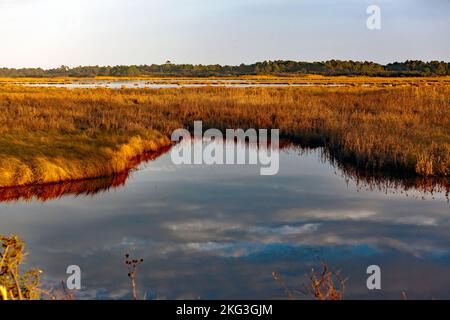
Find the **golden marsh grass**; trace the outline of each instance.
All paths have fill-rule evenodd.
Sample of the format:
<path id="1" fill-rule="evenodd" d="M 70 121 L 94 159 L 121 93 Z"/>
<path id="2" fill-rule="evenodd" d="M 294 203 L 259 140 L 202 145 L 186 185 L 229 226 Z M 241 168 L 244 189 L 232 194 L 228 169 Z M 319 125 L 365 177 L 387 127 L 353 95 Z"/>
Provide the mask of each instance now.
<path id="1" fill-rule="evenodd" d="M 79 89 L 28 87 L 9 85 L 0 86 L 0 186 L 27 185 L 106 176 L 125 170 L 130 159 L 146 151 L 155 151 L 170 144 L 169 137 L 174 129 L 192 127 L 194 121 L 202 120 L 205 128 L 279 128 L 282 136 L 306 146 L 322 146 L 337 160 L 367 171 L 389 171 L 413 176 L 436 177 L 448 177 L 450 173 L 450 85 L 438 82 L 433 84 L 421 83 L 389 87 L 265 87 L 241 88 L 209 87 L 166 89 Z"/>

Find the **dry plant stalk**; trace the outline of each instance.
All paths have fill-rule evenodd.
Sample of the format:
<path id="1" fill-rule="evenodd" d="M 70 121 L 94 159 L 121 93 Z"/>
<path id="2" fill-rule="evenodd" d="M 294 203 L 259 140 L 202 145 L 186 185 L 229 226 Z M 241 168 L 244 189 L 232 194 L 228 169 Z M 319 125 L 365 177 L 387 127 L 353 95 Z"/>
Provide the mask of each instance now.
<path id="1" fill-rule="evenodd" d="M 272 272 L 272 277 L 283 289 L 285 293 L 289 300 L 294 300 L 294 295 L 290 288 L 287 285 L 283 279 L 278 273 L 274 272 Z"/>
<path id="2" fill-rule="evenodd" d="M 128 276 L 130 280 L 131 284 L 131 291 L 133 300 L 137 300 L 136 278 L 136 277 L 138 266 L 145 260 L 141 259 L 130 259 L 130 255 L 126 253 L 124 263 L 128 270 Z"/>
<path id="3" fill-rule="evenodd" d="M 342 277 L 340 271 L 330 270 L 326 262 L 325 261 L 321 261 L 322 270 L 319 272 L 313 269 L 312 268 L 311 272 L 308 277 L 309 283 L 304 285 L 306 292 L 312 295 L 315 299 L 320 300 L 343 300 L 343 295 L 344 297 L 346 279 Z"/>
<path id="4" fill-rule="evenodd" d="M 304 290 L 291 290 L 289 287 L 279 274 L 275 272 L 272 273 L 272 277 L 283 289 L 288 299 L 291 300 L 295 299 L 295 293 L 301 293 L 306 295 L 310 295 L 317 300 L 343 300 L 345 289 L 345 284 L 347 280 L 342 277 L 339 271 L 330 270 L 326 262 L 321 260 L 322 271 L 318 272 L 312 269 L 310 274 L 307 275 L 308 283 L 304 285 Z"/>

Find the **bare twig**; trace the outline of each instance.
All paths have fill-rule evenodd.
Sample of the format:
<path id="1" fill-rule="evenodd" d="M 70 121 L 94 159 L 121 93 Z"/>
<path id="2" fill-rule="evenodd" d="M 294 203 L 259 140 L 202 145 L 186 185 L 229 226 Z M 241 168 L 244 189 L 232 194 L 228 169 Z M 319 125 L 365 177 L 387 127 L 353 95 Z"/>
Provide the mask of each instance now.
<path id="1" fill-rule="evenodd" d="M 131 288 L 132 296 L 133 300 L 137 300 L 136 279 L 137 269 L 140 264 L 144 261 L 143 259 L 137 260 L 139 259 L 134 259 L 130 260 L 130 255 L 126 253 L 125 258 L 125 266 L 127 267 L 128 271 L 128 277 L 130 278 L 131 284 Z"/>

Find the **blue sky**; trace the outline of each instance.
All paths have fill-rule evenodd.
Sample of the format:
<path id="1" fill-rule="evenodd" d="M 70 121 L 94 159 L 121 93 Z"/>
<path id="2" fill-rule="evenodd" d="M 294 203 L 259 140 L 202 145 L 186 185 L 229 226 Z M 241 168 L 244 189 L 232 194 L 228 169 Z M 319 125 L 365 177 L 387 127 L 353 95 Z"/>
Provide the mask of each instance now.
<path id="1" fill-rule="evenodd" d="M 413 59 L 450 61 L 450 0 L 399 0 L 393 1 L 377 0 L 160 0 L 0 0 L 0 29 L 2 33 L 2 43 L 0 53 L 0 66 L 13 67 L 55 67 L 63 64 L 71 66 L 83 65 L 147 64 L 164 62 L 170 60 L 175 63 L 212 63 L 229 64 L 250 63 L 263 60 L 286 59 L 310 61 L 337 59 L 370 60 L 383 63 Z M 366 26 L 367 15 L 366 8 L 374 3 L 381 8 L 381 30 L 369 30 Z"/>

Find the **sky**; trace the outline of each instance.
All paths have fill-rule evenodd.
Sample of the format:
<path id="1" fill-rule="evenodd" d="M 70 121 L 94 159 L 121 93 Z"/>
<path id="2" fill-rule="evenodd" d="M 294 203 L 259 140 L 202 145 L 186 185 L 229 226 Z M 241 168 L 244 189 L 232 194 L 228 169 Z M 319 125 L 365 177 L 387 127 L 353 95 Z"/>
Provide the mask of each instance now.
<path id="1" fill-rule="evenodd" d="M 206 0 L 0 0 L 0 67 L 39 67 L 48 68 L 60 66 L 138 64 L 163 63 L 168 60 L 178 63 L 234 65 L 269 60 L 319 61 L 333 59 L 368 60 L 383 63 L 410 59 L 450 61 L 450 0 Z M 365 23 L 370 15 L 366 11 L 369 5 L 378 5 L 381 13 L 381 29 L 370 30 Z"/>

